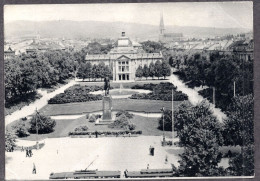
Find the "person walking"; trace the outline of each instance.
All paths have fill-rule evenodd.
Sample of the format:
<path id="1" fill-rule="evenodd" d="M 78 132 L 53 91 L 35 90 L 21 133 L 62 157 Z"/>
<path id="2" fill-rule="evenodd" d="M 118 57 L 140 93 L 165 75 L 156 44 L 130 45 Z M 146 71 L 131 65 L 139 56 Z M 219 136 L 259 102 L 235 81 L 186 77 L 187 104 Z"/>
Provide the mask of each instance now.
<path id="1" fill-rule="evenodd" d="M 124 173 L 125 178 L 129 177 L 127 175 L 128 171 L 127 168 L 124 172 Z"/>
<path id="2" fill-rule="evenodd" d="M 27 147 L 26 150 L 26 157 L 29 157 L 29 151 Z"/>
<path id="3" fill-rule="evenodd" d="M 33 150 L 29 149 L 29 157 L 32 157 L 32 151 Z"/>
<path id="4" fill-rule="evenodd" d="M 149 164 L 147 164 L 147 171 L 149 168 Z"/>
<path id="5" fill-rule="evenodd" d="M 33 169 L 32 173 L 35 174 L 36 174 L 36 167 L 34 162 L 33 165 Z"/>

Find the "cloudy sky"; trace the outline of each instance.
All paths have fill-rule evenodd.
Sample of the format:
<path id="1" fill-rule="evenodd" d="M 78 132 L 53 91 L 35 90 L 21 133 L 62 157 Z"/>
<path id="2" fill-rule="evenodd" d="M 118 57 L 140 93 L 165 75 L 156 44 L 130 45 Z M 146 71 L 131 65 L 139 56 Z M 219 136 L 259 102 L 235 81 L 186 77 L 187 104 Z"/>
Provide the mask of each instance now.
<path id="1" fill-rule="evenodd" d="M 252 29 L 253 23 L 253 2 L 188 2 L 185 3 L 150 3 L 112 4 L 114 3 L 106 4 L 75 4 L 63 5 L 65 4 L 55 5 L 6 5 L 4 9 L 4 19 L 5 23 L 18 20 L 42 21 L 51 20 L 68 20 L 83 21 L 87 20 L 94 21 L 102 21 L 111 22 L 116 21 L 158 25 L 160 20 L 160 13 L 163 12 L 164 21 L 165 25 L 192 26 L 231 28 L 247 28 Z"/>

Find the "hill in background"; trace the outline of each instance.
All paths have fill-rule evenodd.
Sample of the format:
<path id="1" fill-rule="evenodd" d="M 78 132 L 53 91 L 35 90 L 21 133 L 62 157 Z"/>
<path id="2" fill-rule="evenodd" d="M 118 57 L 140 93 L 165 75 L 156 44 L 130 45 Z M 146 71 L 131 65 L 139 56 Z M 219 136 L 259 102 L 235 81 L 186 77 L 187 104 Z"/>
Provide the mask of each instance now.
<path id="1" fill-rule="evenodd" d="M 116 38 L 120 35 L 122 31 L 126 31 L 126 35 L 134 39 L 138 38 L 138 40 L 158 40 L 159 26 L 133 23 L 115 22 L 84 21 L 75 21 L 61 20 L 59 21 L 44 21 L 40 22 L 26 21 L 16 21 L 5 24 L 4 28 L 5 36 L 6 38 L 15 37 L 21 37 L 31 35 L 35 35 L 38 33 L 41 37 L 56 38 L 62 38 L 62 37 L 74 39 L 91 38 Z M 166 32 L 181 33 L 185 36 L 190 37 L 209 37 L 222 35 L 231 34 L 245 33 L 250 31 L 249 29 L 239 28 L 223 28 L 201 27 L 194 27 L 170 26 L 166 26 Z"/>

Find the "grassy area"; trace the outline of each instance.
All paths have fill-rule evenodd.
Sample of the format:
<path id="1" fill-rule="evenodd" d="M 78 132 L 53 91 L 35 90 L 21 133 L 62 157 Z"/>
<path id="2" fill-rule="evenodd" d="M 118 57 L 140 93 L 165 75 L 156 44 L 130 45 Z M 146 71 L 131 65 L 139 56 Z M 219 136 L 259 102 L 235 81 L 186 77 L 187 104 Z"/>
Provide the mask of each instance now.
<path id="1" fill-rule="evenodd" d="M 60 115 L 79 114 L 92 112 L 101 111 L 102 109 L 102 101 L 100 100 L 101 101 L 82 102 L 78 103 L 56 104 L 49 104 L 44 107 L 40 110 L 40 112 L 46 115 Z M 152 113 L 160 112 L 160 110 L 163 106 L 167 109 L 171 109 L 171 101 L 148 100 L 146 100 L 124 99 L 112 99 L 113 111 L 124 110 L 142 112 L 154 112 Z M 177 107 L 183 101 L 175 101 L 173 106 Z"/>
<path id="2" fill-rule="evenodd" d="M 53 138 L 66 137 L 70 131 L 74 131 L 75 128 L 81 126 L 85 125 L 88 127 L 88 131 L 116 131 L 121 129 L 119 129 L 109 128 L 108 125 L 95 125 L 95 123 L 92 123 L 87 120 L 85 116 L 82 117 L 77 119 L 71 120 L 56 120 L 56 125 L 54 129 L 54 132 L 47 134 L 39 134 L 38 139 L 41 140 L 47 138 Z M 136 129 L 134 130 L 142 130 L 142 135 L 157 136 L 163 135 L 163 131 L 157 129 L 158 125 L 158 118 L 149 118 L 135 115 L 131 120 L 135 125 L 136 123 Z M 36 134 L 32 134 L 29 136 L 21 139 L 28 140 L 37 140 L 37 138 Z M 165 134 L 166 136 L 170 136 L 172 132 L 166 131 Z"/>

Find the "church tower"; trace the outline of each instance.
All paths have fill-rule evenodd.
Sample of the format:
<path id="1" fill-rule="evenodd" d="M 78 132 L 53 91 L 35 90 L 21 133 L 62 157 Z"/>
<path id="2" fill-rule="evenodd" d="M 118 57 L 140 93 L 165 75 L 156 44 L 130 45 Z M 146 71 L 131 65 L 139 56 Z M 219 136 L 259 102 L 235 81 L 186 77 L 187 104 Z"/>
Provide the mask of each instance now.
<path id="1" fill-rule="evenodd" d="M 165 28 L 164 27 L 163 15 L 161 12 L 160 20 L 159 33 L 159 41 L 163 41 Z"/>

